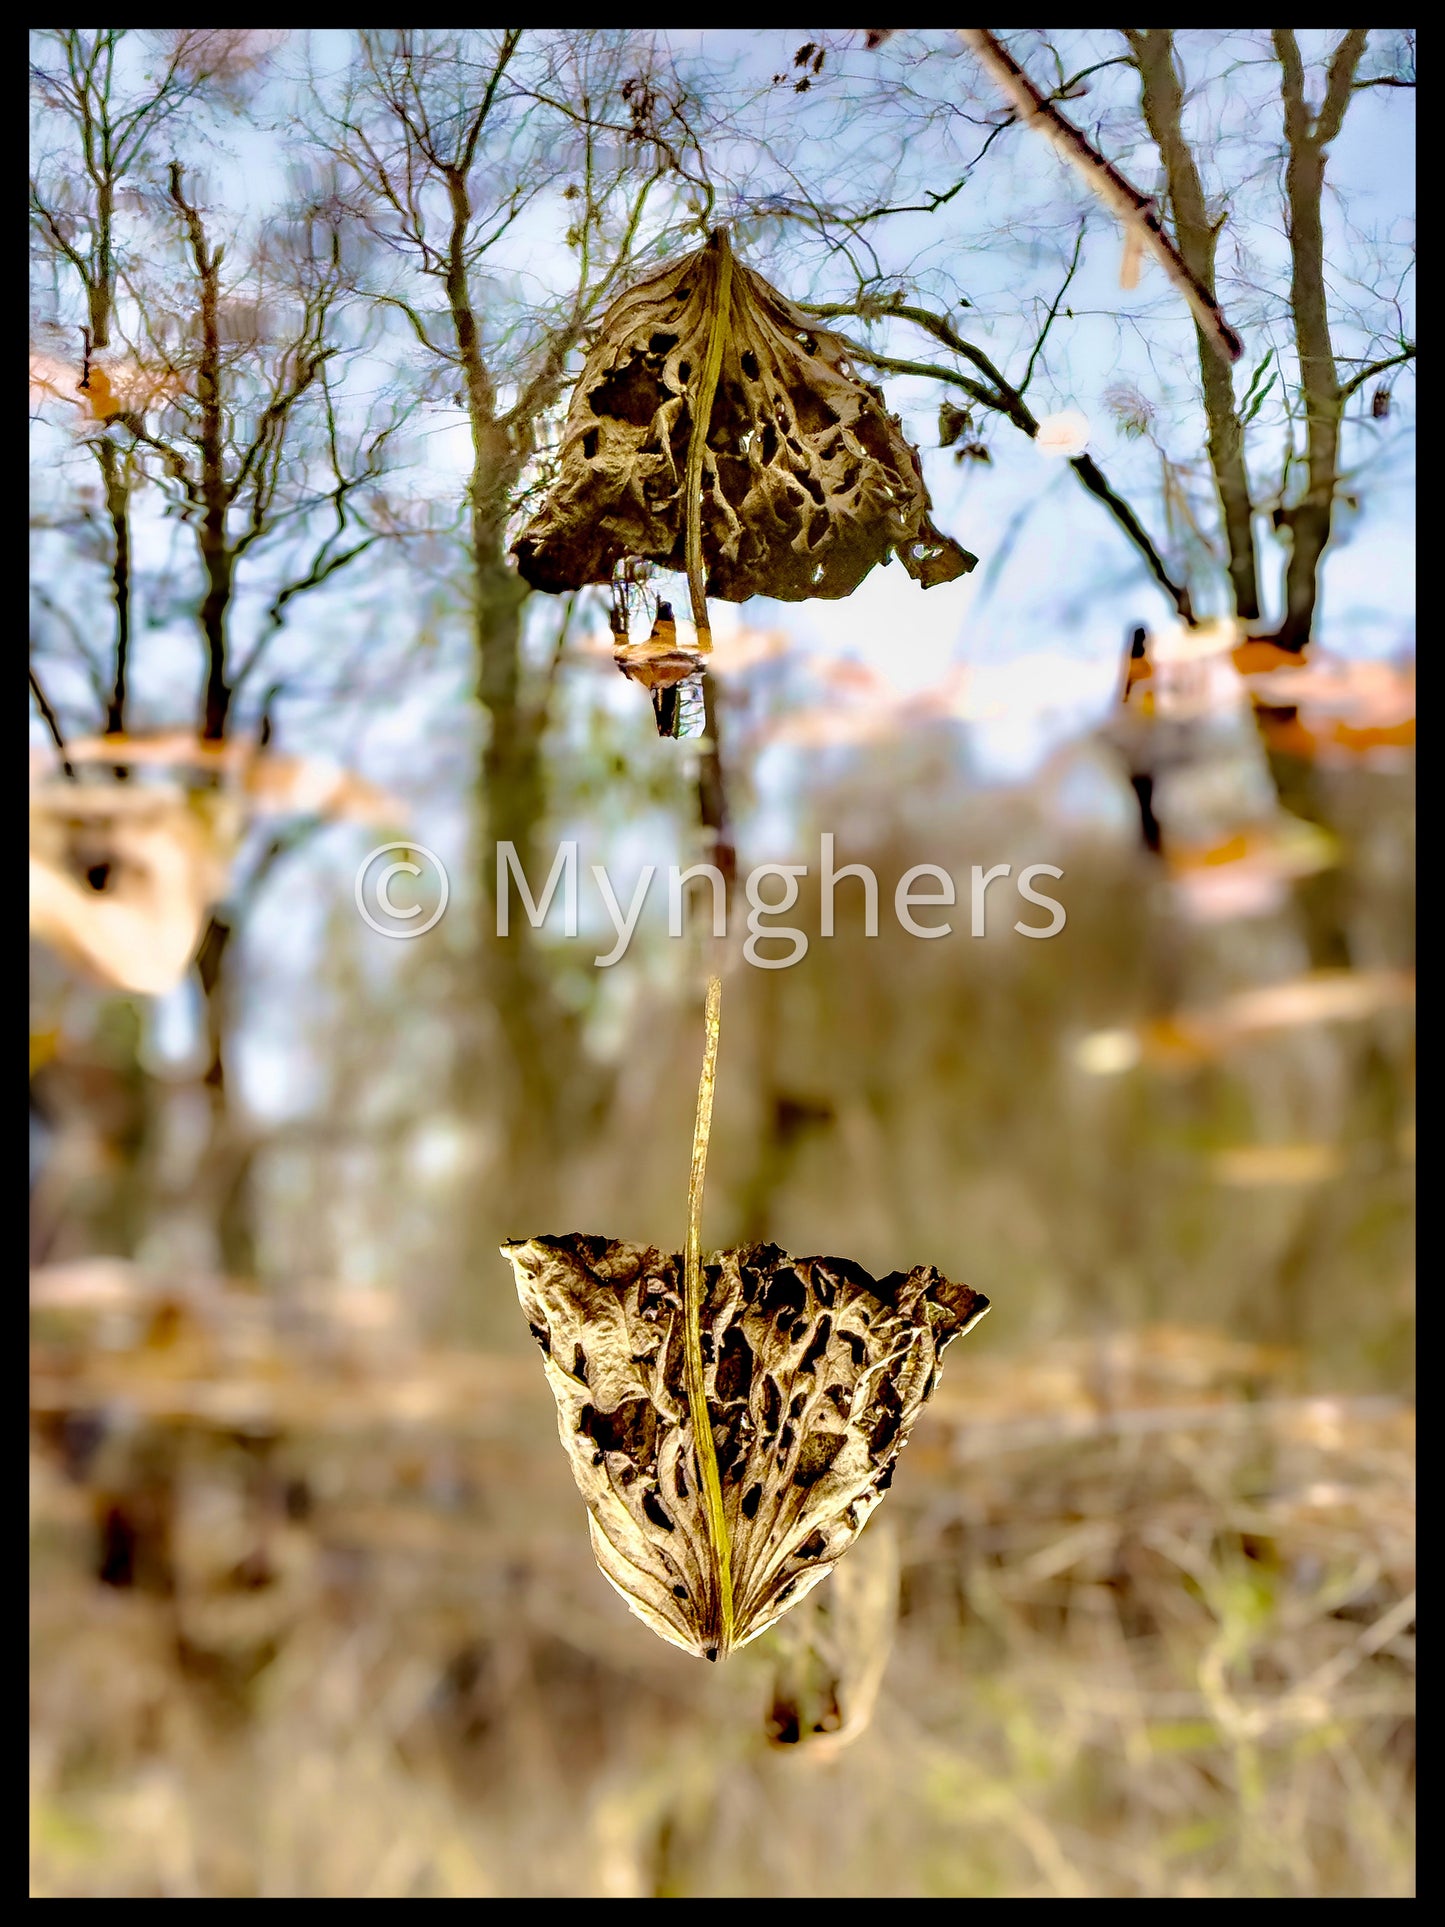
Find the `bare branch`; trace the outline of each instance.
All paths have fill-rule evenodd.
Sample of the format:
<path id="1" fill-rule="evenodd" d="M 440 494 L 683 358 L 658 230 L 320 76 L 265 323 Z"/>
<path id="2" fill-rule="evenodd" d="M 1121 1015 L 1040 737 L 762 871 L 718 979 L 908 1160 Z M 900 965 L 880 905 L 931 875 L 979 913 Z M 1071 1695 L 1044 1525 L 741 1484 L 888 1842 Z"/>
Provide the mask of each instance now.
<path id="1" fill-rule="evenodd" d="M 1354 28 L 1344 35 L 1331 61 L 1327 76 L 1325 96 L 1315 120 L 1313 138 L 1320 148 L 1328 145 L 1338 136 L 1354 85 L 1354 78 L 1368 42 L 1368 30 Z"/>
<path id="2" fill-rule="evenodd" d="M 986 388 L 961 372 L 942 364 L 913 361 L 884 355 L 848 337 L 844 337 L 850 353 L 866 364 L 885 372 L 943 381 L 962 390 L 979 404 L 1005 416 L 1021 432 L 1033 440 L 1039 423 L 1025 402 L 1022 391 L 1013 387 L 978 351 L 969 350 L 973 359 L 986 363 L 991 372 L 992 388 Z M 1184 621 L 1193 623 L 1192 602 L 1186 585 L 1176 581 L 1131 507 L 1113 488 L 1097 464 L 1088 454 L 1069 461 L 1083 486 L 1100 500 L 1147 564 L 1150 572 Z M 932 333 L 962 351 L 966 347 L 944 318 L 898 304 L 890 311 L 914 320 L 926 315 Z M 831 304 L 826 311 L 836 315 L 847 311 L 840 304 Z M 826 310 L 813 305 L 806 311 L 819 314 Z"/>
<path id="3" fill-rule="evenodd" d="M 1416 356 L 1415 343 L 1408 343 L 1398 353 L 1364 367 L 1342 384 L 1339 391 L 1341 403 L 1346 401 L 1368 382 L 1392 368 L 1414 360 Z"/>
<path id="4" fill-rule="evenodd" d="M 1020 395 L 1027 392 L 1038 358 L 1044 347 L 1050 330 L 1062 304 L 1064 296 L 1073 280 L 1078 268 L 1086 226 L 1081 220 L 1070 264 L 1064 279 L 1052 302 L 1047 316 L 1030 355 L 1023 379 L 1019 386 Z"/>
<path id="5" fill-rule="evenodd" d="M 69 760 L 66 741 L 54 709 L 47 697 L 32 662 L 29 668 L 29 684 L 38 708 L 58 751 L 65 776 L 72 781 L 76 781 L 76 773 Z"/>
<path id="6" fill-rule="evenodd" d="M 972 49 L 1024 121 L 1037 127 L 1058 151 L 1083 176 L 1095 194 L 1156 259 L 1189 304 L 1198 324 L 1227 364 L 1240 359 L 1244 344 L 1223 317 L 1212 291 L 1197 279 L 1165 234 L 1151 198 L 1135 189 L 1091 144 L 1052 104 L 987 29 L 961 29 L 958 36 Z"/>
<path id="7" fill-rule="evenodd" d="M 1325 246 L 1322 208 L 1327 146 L 1338 132 L 1367 39 L 1367 30 L 1349 30 L 1338 45 L 1329 67 L 1324 104 L 1312 120 L 1305 97 L 1303 63 L 1294 30 L 1275 29 L 1273 42 L 1280 69 L 1287 152 L 1285 175 L 1291 262 L 1290 305 L 1306 415 L 1306 484 L 1302 497 L 1282 511 L 1291 539 L 1285 574 L 1285 614 L 1276 640 L 1286 649 L 1302 650 L 1310 639 L 1318 593 L 1319 567 L 1332 530 L 1334 503 L 1339 477 L 1340 431 L 1343 402 L 1331 331 L 1325 273 Z"/>

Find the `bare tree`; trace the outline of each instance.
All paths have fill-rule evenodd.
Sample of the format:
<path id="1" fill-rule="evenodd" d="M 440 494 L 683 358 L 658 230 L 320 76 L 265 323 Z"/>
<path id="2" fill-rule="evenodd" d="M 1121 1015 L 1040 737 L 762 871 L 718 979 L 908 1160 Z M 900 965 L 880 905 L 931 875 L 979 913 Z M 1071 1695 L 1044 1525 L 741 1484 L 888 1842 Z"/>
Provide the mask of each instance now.
<path id="1" fill-rule="evenodd" d="M 1330 60 L 1322 105 L 1312 113 L 1306 101 L 1304 67 L 1295 30 L 1279 29 L 1272 36 L 1280 71 L 1287 155 L 1285 177 L 1291 265 L 1290 307 L 1307 426 L 1306 479 L 1302 494 L 1283 508 L 1283 525 L 1291 535 L 1291 550 L 1286 574 L 1285 611 L 1278 638 L 1284 649 L 1303 650 L 1310 638 L 1318 595 L 1319 566 L 1331 533 L 1334 505 L 1341 481 L 1340 428 L 1345 403 L 1369 382 L 1414 357 L 1414 342 L 1399 341 L 1396 351 L 1360 365 L 1349 378 L 1341 378 L 1331 334 L 1322 213 L 1328 148 L 1340 131 L 1352 95 L 1360 85 L 1411 84 L 1404 75 L 1383 75 L 1361 83 L 1358 74 L 1369 30 L 1348 30 Z"/>
<path id="2" fill-rule="evenodd" d="M 418 355 L 419 379 L 456 396 L 465 412 L 471 459 L 464 494 L 477 693 L 488 720 L 479 773 L 479 888 L 484 922 L 482 949 L 505 1062 L 469 1063 L 468 1082 L 481 1076 L 501 1099 L 515 1183 L 536 1182 L 555 1132 L 566 1129 L 564 1092 L 577 1081 L 568 1022 L 525 933 L 494 942 L 498 843 L 509 843 L 530 876 L 546 800 L 542 747 L 554 677 L 528 682 L 523 650 L 525 589 L 507 553 L 517 511 L 546 452 L 547 425 L 585 332 L 676 217 L 685 194 L 709 199 L 684 84 L 646 45 L 618 32 L 362 32 L 356 62 L 338 104 L 319 92 L 316 131 L 350 180 L 354 208 L 383 265 L 365 284 L 370 300 L 401 321 Z M 525 215 L 531 247 L 548 244 L 574 265 L 559 291 L 537 298 L 518 297 L 517 231 Z"/>
<path id="3" fill-rule="evenodd" d="M 1305 648 L 1314 630 L 1320 572 L 1351 457 L 1341 444 L 1347 402 L 1415 355 L 1398 291 L 1407 267 L 1392 259 L 1354 310 L 1327 272 L 1325 220 L 1331 194 L 1327 161 L 1351 100 L 1365 88 L 1413 86 L 1410 43 L 1351 29 L 1324 59 L 1318 109 L 1311 109 L 1309 65 L 1291 29 L 1239 48 L 1217 33 L 1200 42 L 1204 78 L 1188 79 L 1188 54 L 1173 30 L 1124 30 L 1063 40 L 1035 34 L 1012 53 L 988 30 L 965 31 L 982 69 L 939 45 L 870 34 L 870 48 L 889 40 L 886 70 L 873 54 L 869 159 L 893 192 L 880 195 L 846 164 L 807 173 L 800 156 L 819 152 L 816 125 L 769 149 L 791 192 L 750 192 L 751 218 L 811 227 L 856 290 L 817 309 L 888 331 L 858 343 L 860 355 L 879 370 L 945 381 L 974 413 L 990 411 L 1031 435 L 1030 385 L 1064 368 L 1075 317 L 1069 292 L 1083 246 L 1087 263 L 1104 229 L 1088 214 L 1061 279 L 1045 291 L 1024 280 L 1012 311 L 996 300 L 974 320 L 969 250 L 988 243 L 986 212 L 969 198 L 1007 159 L 1025 121 L 1041 127 L 1073 169 L 1058 181 L 1081 180 L 1125 234 L 1125 253 L 1146 242 L 1193 315 L 1198 357 L 1194 385 L 1213 507 L 1187 512 L 1206 537 L 1194 545 L 1196 570 L 1216 540 L 1231 612 L 1258 636 L 1265 604 L 1257 544 L 1262 528 L 1285 546 L 1283 613 L 1271 639 L 1290 653 Z M 1189 497 L 1189 458 L 1161 461 L 1165 501 L 1151 504 L 1135 483 L 1107 481 L 1092 454 L 1072 461 L 1080 482 L 1102 502 L 1180 615 L 1192 619 L 1202 585 L 1170 550 L 1167 526 Z M 955 242 L 956 266 L 901 271 L 888 260 L 888 234 L 929 212 Z M 810 95 L 794 118 L 825 113 L 828 75 L 821 46 L 809 42 L 808 72 L 776 79 Z M 1288 275 L 1276 286 L 1259 239 L 1282 215 L 1288 244 Z M 1259 101 L 1247 129 L 1224 129 L 1231 94 L 1248 87 Z M 850 43 L 835 35 L 829 56 L 857 114 L 858 75 L 843 68 Z M 898 330 L 918 329 L 949 351 L 947 361 L 920 359 Z M 1152 195 L 1132 185 L 1110 155 L 1147 174 L 1155 154 L 1160 172 Z M 1262 444 L 1283 431 L 1284 465 L 1276 470 Z M 1277 110 L 1258 76 L 1266 64 L 1278 71 Z M 1237 384 L 1230 369 L 1244 334 L 1248 378 Z M 1015 345 L 1007 361 L 985 333 L 1005 332 Z M 1088 99 L 1070 122 L 1058 104 Z M 1053 69 L 1048 84 L 1030 76 L 1029 64 Z M 1302 421 L 1306 448 L 1297 456 L 1292 443 Z M 1149 410 L 1127 410 L 1137 433 Z M 1162 505 L 1166 531 L 1149 533 Z M 935 165 L 944 184 L 925 185 Z"/>
<path id="4" fill-rule="evenodd" d="M 79 386 L 90 387 L 92 357 L 111 347 L 118 277 L 127 255 L 118 231 L 118 196 L 145 160 L 149 145 L 198 96 L 211 97 L 228 48 L 221 36 L 203 31 L 175 35 L 157 62 L 132 79 L 131 68 L 142 52 L 123 30 L 50 29 L 38 34 L 31 72 L 33 90 L 48 123 L 39 140 L 30 180 L 31 215 L 38 250 L 54 271 L 53 286 L 58 305 L 60 268 L 77 281 L 84 311 Z M 112 591 L 115 614 L 113 671 L 104 725 L 110 734 L 124 730 L 131 633 L 130 501 L 136 475 L 126 449 L 106 434 L 90 443 L 101 477 L 112 542 Z"/>
<path id="5" fill-rule="evenodd" d="M 39 266 L 50 271 L 50 299 L 42 313 L 42 387 L 59 402 L 102 473 L 107 519 L 98 532 L 83 505 L 61 514 L 48 534 L 78 543 L 79 558 L 103 563 L 113 589 L 115 624 L 96 725 L 118 739 L 126 728 L 135 596 L 134 530 L 138 490 L 151 489 L 151 521 L 174 528 L 183 563 L 177 614 L 194 627 L 203 663 L 193 728 L 200 743 L 219 746 L 236 727 L 238 698 L 256 681 L 292 611 L 370 549 L 383 531 L 363 505 L 384 472 L 397 419 L 386 405 L 359 418 L 339 400 L 335 373 L 345 345 L 341 237 L 322 206 L 299 204 L 257 233 L 234 221 L 223 235 L 185 163 L 157 155 L 156 144 L 196 147 L 199 127 L 184 120 L 206 88 L 233 85 L 251 57 L 232 34 L 170 37 L 152 74 L 152 46 L 109 31 L 52 35 L 56 59 L 35 69 L 40 164 L 31 186 Z M 219 1201 L 224 1259 L 249 1269 L 249 1233 L 238 1205 L 251 1149 L 228 1110 L 226 1038 L 233 1023 L 225 965 L 238 912 L 235 901 L 214 911 L 197 960 L 206 1001 L 212 1136 L 209 1183 Z M 82 662 L 95 663 L 86 622 L 48 591 L 41 600 L 45 626 L 69 636 Z M 283 836 L 260 866 L 259 877 L 293 841 Z M 254 728 L 275 697 L 275 687 L 250 712 Z M 236 634 L 242 588 L 249 612 L 244 632 Z M 125 747 L 117 741 L 117 775 L 126 774 Z"/>

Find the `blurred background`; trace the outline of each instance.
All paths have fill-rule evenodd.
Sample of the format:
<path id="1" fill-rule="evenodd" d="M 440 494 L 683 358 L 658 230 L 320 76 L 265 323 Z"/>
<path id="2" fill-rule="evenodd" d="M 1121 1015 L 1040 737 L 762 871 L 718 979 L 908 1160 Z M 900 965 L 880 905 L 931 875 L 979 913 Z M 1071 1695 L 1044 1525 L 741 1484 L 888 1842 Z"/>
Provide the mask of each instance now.
<path id="1" fill-rule="evenodd" d="M 1232 368 L 1154 260 L 947 34 L 39 30 L 31 37 L 31 1891 L 50 1896 L 1402 1896 L 1413 1891 L 1413 37 L 1402 31 L 1010 31 L 1007 52 L 1144 197 L 1244 345 Z M 931 1263 L 988 1295 L 860 1544 L 808 1602 L 722 1668 L 698 1666 L 635 1621 L 601 1577 L 500 1241 L 574 1230 L 680 1249 L 701 1038 L 702 938 L 668 935 L 668 865 L 806 863 L 789 925 L 810 938 L 791 969 L 742 962 L 746 904 L 732 912 L 704 1239 L 849 1257 L 875 1273 Z M 723 221 L 745 261 L 844 335 L 919 449 L 938 524 L 981 558 L 972 575 L 927 592 L 890 564 L 843 602 L 715 604 L 707 737 L 660 738 L 644 691 L 615 673 L 608 591 L 528 596 L 508 550 L 552 480 L 570 388 L 615 296 Z M 498 915 L 498 842 L 540 893 L 562 841 L 577 843 L 581 928 Z M 920 942 L 890 911 L 898 878 L 923 863 L 955 879 L 950 935 Z M 849 880 L 824 938 L 818 844 L 879 877 L 878 936 Z M 619 961 L 591 865 L 627 905 L 645 863 L 660 873 Z M 1033 863 L 1067 920 L 1046 942 L 1012 879 Z M 685 582 L 640 571 L 627 611 L 636 638 Z M 970 875 L 1005 864 L 975 935 Z"/>

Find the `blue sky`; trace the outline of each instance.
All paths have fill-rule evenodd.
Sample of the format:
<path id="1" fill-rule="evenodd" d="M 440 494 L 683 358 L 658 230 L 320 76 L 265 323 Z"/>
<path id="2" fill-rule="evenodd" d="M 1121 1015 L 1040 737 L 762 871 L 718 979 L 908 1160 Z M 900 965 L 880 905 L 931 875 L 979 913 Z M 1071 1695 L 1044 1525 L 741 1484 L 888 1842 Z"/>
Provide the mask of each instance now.
<path id="1" fill-rule="evenodd" d="M 981 768 L 1020 774 L 1051 738 L 1107 704 L 1125 626 L 1164 618 L 1168 609 L 1120 533 L 1065 469 L 1005 423 L 983 424 L 992 465 L 959 467 L 936 443 L 937 385 L 889 376 L 885 391 L 921 450 L 939 521 L 982 558 L 973 577 L 925 593 L 896 565 L 876 570 L 846 602 L 745 608 L 748 624 L 785 627 L 809 653 L 852 655 L 881 668 L 900 689 L 923 688 L 962 662 L 979 674 L 977 750 Z M 1182 303 L 1149 263 L 1133 293 L 1118 288 L 1118 230 L 1039 138 L 1010 128 L 963 192 L 938 215 L 902 215 L 868 230 L 885 271 L 918 275 L 936 304 L 965 295 L 964 329 L 1016 379 L 1081 219 L 1088 223 L 1080 268 L 1029 398 L 1037 414 L 1079 409 L 1092 425 L 1090 449 L 1161 541 L 1157 457 L 1147 445 L 1126 442 L 1111 419 L 1105 392 L 1121 382 L 1136 386 L 1156 411 L 1160 439 L 1173 460 L 1199 467 L 1202 447 L 1192 326 Z M 824 72 L 805 101 L 770 80 L 818 30 L 671 30 L 678 55 L 702 54 L 733 90 L 756 90 L 748 119 L 808 181 L 856 202 L 890 189 L 881 173 L 892 138 L 867 93 L 889 60 L 921 97 L 960 105 L 975 118 L 919 130 L 891 192 L 904 201 L 951 182 L 997 104 L 946 33 L 899 33 L 881 56 L 865 54 L 855 36 L 834 36 Z M 1414 637 L 1412 369 L 1391 424 L 1351 435 L 1348 459 L 1363 462 L 1357 512 L 1343 508 L 1324 572 L 1320 645 L 1337 653 L 1391 654 Z M 1334 191 L 1348 206 L 1353 232 L 1331 198 L 1330 263 L 1343 313 L 1365 268 L 1363 231 L 1400 241 L 1414 216 L 1414 93 L 1377 88 L 1357 95 L 1329 163 Z M 1199 88 L 1195 127 L 1214 134 L 1221 166 L 1210 174 L 1211 142 L 1201 143 L 1207 186 L 1234 184 L 1259 163 L 1258 139 L 1278 129 L 1277 82 L 1260 35 L 1182 33 L 1186 77 Z M 1221 255 L 1221 295 L 1248 348 L 1236 386 L 1274 345 L 1288 378 L 1290 349 L 1281 306 L 1287 263 L 1277 183 L 1264 176 L 1236 195 L 1249 262 L 1231 263 L 1232 229 Z M 748 235 L 750 258 L 797 299 L 846 293 L 847 272 L 807 228 L 779 222 Z M 282 149 L 272 131 L 233 122 L 216 152 L 214 199 L 259 210 L 282 189 Z M 1151 146 L 1120 147 L 1132 98 L 1128 74 L 1102 72 L 1072 110 L 1141 185 L 1152 187 L 1158 161 Z M 461 416 L 429 410 L 411 486 L 439 494 L 468 461 L 468 434 Z M 543 283 L 564 279 L 574 265 L 561 243 L 559 209 L 546 203 L 513 236 L 511 270 Z M 321 71 L 340 67 L 349 36 L 334 30 L 291 40 L 288 62 L 306 51 Z M 1115 50 L 1111 34 L 1058 35 L 1066 65 L 1085 65 Z M 155 638 L 136 672 L 163 704 L 175 654 Z M 1283 555 L 1260 534 L 1266 613 L 1277 610 Z M 937 350 L 913 329 L 894 323 L 882 341 L 892 353 L 932 358 Z M 718 149 L 718 172 L 743 176 L 758 166 L 756 149 L 735 143 Z M 1264 412 L 1251 461 L 1275 462 L 1280 432 Z M 1020 32 L 1009 43 L 1046 76 L 1038 36 Z M 142 524 L 136 535 L 154 559 L 172 531 Z M 279 82 L 259 97 L 258 122 L 284 103 Z M 1332 36 L 1305 33 L 1306 56 L 1325 55 Z M 1219 586 L 1204 584 L 1195 597 L 1207 610 Z"/>
<path id="2" fill-rule="evenodd" d="M 973 577 L 925 593 L 896 564 L 875 570 L 847 601 L 719 609 L 715 625 L 786 629 L 802 656 L 859 658 L 903 690 L 921 690 L 962 666 L 969 672 L 970 760 L 982 778 L 1024 777 L 1053 744 L 1098 720 L 1111 703 L 1125 628 L 1165 618 L 1168 609 L 1119 532 L 1068 471 L 1004 422 L 985 428 L 992 465 L 959 467 L 937 444 L 937 387 L 888 377 L 886 396 L 921 449 L 939 523 L 982 558 Z M 1158 455 L 1118 433 L 1104 396 L 1125 381 L 1146 394 L 1171 460 L 1198 464 L 1202 449 L 1192 325 L 1179 299 L 1147 263 L 1136 291 L 1120 290 L 1118 231 L 1042 141 L 1017 127 L 1001 136 L 969 186 L 942 214 L 905 216 L 871 230 L 887 272 L 916 272 L 934 303 L 967 297 L 960 324 L 1014 378 L 1023 367 L 1041 310 L 1058 286 L 1081 219 L 1089 224 L 1079 271 L 1030 400 L 1037 414 L 1076 408 L 1089 419 L 1092 452 L 1158 533 Z M 398 792 L 414 807 L 416 834 L 458 864 L 464 859 L 476 734 L 467 639 L 457 624 L 380 705 L 308 712 L 288 746 L 332 755 Z M 1221 300 L 1248 348 L 1236 387 L 1271 346 L 1287 379 L 1291 366 L 1280 301 L 1285 253 L 1277 180 L 1260 158 L 1279 121 L 1276 84 L 1261 36 L 1189 33 L 1181 38 L 1190 82 L 1207 81 L 1191 114 L 1213 115 L 1223 134 L 1216 187 L 1238 179 L 1248 258 L 1221 253 Z M 1385 655 L 1414 644 L 1413 369 L 1389 424 L 1350 432 L 1348 460 L 1361 464 L 1358 511 L 1345 510 L 1325 568 L 1321 646 L 1341 654 Z M 855 105 L 881 69 L 856 43 L 830 51 L 826 82 L 804 100 L 770 82 L 817 29 L 671 31 L 680 52 L 701 50 L 732 85 L 757 89 L 753 124 L 795 152 L 799 168 L 861 201 L 890 189 L 873 171 L 888 129 Z M 1372 253 L 1400 248 L 1414 218 L 1414 93 L 1377 88 L 1357 96 L 1331 159 L 1330 278 L 1342 316 L 1373 277 Z M 253 933 L 258 1002 L 272 1019 L 252 1037 L 253 1089 L 273 1109 L 296 1101 L 299 953 L 322 943 L 326 905 L 349 896 L 355 836 L 333 831 L 273 884 Z M 926 98 L 967 108 L 979 124 L 948 122 L 946 137 L 982 143 L 993 97 L 969 97 L 969 67 L 944 34 L 900 34 L 885 54 Z M 176 721 L 192 708 L 199 666 L 193 634 L 182 621 L 139 634 L 135 667 L 139 713 L 150 722 Z M 312 649 L 370 633 L 405 659 L 416 600 L 359 588 L 297 619 L 292 645 Z M 744 255 L 796 300 L 844 294 L 847 275 L 806 227 L 778 222 L 742 238 Z M 240 124 L 212 152 L 214 199 L 259 210 L 281 190 L 283 152 L 274 132 Z M 1153 186 L 1153 148 L 1116 145 L 1130 101 L 1126 76 L 1113 69 L 1072 110 L 1141 187 Z M 453 495 L 468 455 L 462 417 L 433 409 L 417 442 L 413 488 Z M 543 282 L 571 271 L 560 201 L 514 235 L 513 272 Z M 647 757 L 652 720 L 627 684 L 579 669 L 571 701 L 608 710 Z M 912 199 L 957 177 L 956 156 L 927 128 L 908 144 L 893 198 Z M 811 769 L 806 750 L 767 752 L 755 780 L 774 817 Z M 143 568 L 165 557 L 173 526 L 141 515 L 136 536 Z M 40 495 L 62 442 L 42 423 L 35 429 Z M 1083 67 L 1110 36 L 1064 34 L 1065 60 Z M 1261 413 L 1260 462 L 1276 460 L 1283 422 Z M 1262 543 L 1264 592 L 1275 609 L 1282 557 Z M 332 31 L 310 41 L 322 67 L 344 56 L 345 36 Z M 895 323 L 888 351 L 919 354 L 922 338 Z M 43 551 L 38 574 L 58 596 L 71 586 Z M 1037 38 L 1021 31 L 1008 42 L 1026 62 L 1041 59 Z M 556 610 L 537 599 L 538 641 L 553 629 Z M 734 148 L 720 159 L 744 173 L 757 156 Z M 1331 37 L 1305 34 L 1306 53 L 1318 57 Z"/>

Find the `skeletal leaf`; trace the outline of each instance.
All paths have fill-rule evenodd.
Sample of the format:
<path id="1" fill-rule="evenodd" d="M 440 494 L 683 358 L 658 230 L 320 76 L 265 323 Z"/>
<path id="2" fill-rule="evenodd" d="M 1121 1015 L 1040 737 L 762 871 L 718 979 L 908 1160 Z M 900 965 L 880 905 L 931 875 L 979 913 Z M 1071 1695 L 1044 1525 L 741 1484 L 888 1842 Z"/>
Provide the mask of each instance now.
<path id="1" fill-rule="evenodd" d="M 793 1258 L 771 1244 L 721 1252 L 703 1268 L 701 1331 L 705 1386 L 729 1545 L 734 1647 L 756 1638 L 832 1570 L 890 1484 L 898 1452 L 937 1381 L 942 1348 L 983 1316 L 988 1300 L 927 1266 L 876 1280 L 845 1258 Z M 668 1642 L 714 1659 L 725 1650 L 723 1605 L 700 1487 L 684 1373 L 682 1255 L 595 1237 L 569 1235 L 517 1241 L 504 1246 L 557 1403 L 559 1432 L 588 1511 L 597 1564 L 634 1611 Z"/>
<path id="2" fill-rule="evenodd" d="M 547 499 L 514 545 L 520 574 L 532 587 L 554 593 L 611 580 L 616 563 L 631 555 L 681 570 L 686 567 L 686 470 L 692 423 L 718 307 L 726 306 L 721 366 L 707 421 L 701 483 L 701 535 L 707 594 L 735 602 L 759 593 L 785 600 L 846 597 L 875 565 L 894 553 L 925 587 L 953 580 L 977 560 L 934 527 L 919 461 L 878 391 L 853 371 L 845 344 L 731 255 L 721 230 L 707 246 L 640 281 L 609 310 L 574 394 L 565 426 L 559 476 Z"/>

